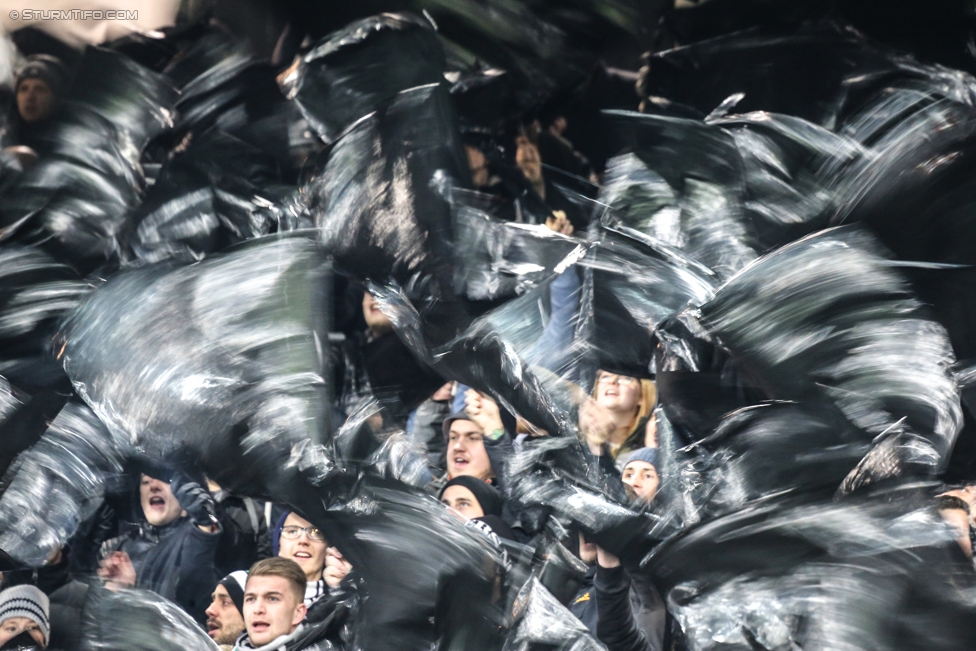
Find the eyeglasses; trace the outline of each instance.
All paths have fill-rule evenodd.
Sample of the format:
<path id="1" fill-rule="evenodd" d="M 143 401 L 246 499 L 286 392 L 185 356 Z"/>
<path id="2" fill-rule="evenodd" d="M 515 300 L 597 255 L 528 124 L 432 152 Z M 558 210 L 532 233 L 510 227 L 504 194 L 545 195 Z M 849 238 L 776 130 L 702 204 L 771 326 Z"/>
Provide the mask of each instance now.
<path id="1" fill-rule="evenodd" d="M 627 376 L 621 376 L 610 374 L 605 374 L 598 378 L 597 383 L 603 385 L 615 384 L 620 385 L 636 386 L 640 383 L 640 379 Z"/>
<path id="2" fill-rule="evenodd" d="M 324 534 L 317 527 L 309 527 L 287 526 L 282 528 L 281 532 L 281 536 L 286 539 L 293 540 L 298 539 L 303 532 L 305 533 L 310 541 L 321 542 L 325 540 Z"/>

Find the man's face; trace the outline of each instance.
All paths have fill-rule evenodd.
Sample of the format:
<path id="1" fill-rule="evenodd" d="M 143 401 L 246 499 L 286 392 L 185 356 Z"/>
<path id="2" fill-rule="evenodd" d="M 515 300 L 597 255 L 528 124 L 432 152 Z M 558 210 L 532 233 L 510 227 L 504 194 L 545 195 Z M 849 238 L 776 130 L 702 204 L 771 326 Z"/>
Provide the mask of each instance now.
<path id="1" fill-rule="evenodd" d="M 292 633 L 305 616 L 306 608 L 302 600 L 298 598 L 288 580 L 282 576 L 266 576 L 248 577 L 244 597 L 244 610 L 243 617 L 250 642 L 255 648 L 268 644 L 280 636 Z"/>
<path id="2" fill-rule="evenodd" d="M 149 524 L 156 526 L 164 526 L 178 519 L 182 513 L 182 507 L 174 496 L 168 483 L 150 477 L 142 474 L 140 485 L 140 499 L 143 512 Z"/>
<path id="3" fill-rule="evenodd" d="M 489 182 L 489 172 L 486 158 L 480 150 L 474 147 L 466 145 L 465 147 L 473 184 L 477 188 L 482 188 L 487 186 Z"/>
<path id="4" fill-rule="evenodd" d="M 28 124 L 42 121 L 49 117 L 53 109 L 54 103 L 54 95 L 47 83 L 40 79 L 34 78 L 23 79 L 17 87 L 16 99 L 18 111 L 22 120 Z"/>
<path id="5" fill-rule="evenodd" d="M 534 183 L 539 182 L 542 178 L 542 172 L 541 159 L 538 150 L 535 145 L 528 143 L 524 143 L 519 146 L 516 152 L 516 163 L 523 174 L 528 181 Z"/>
<path id="6" fill-rule="evenodd" d="M 450 508 L 456 514 L 464 520 L 468 520 L 479 517 L 483 517 L 484 513 L 480 504 L 474 495 L 468 488 L 458 485 L 448 486 L 441 496 L 441 502 Z"/>
<path id="7" fill-rule="evenodd" d="M 639 379 L 600 371 L 597 377 L 596 403 L 612 411 L 627 412 L 635 411 L 640 406 L 642 397 L 641 384 Z"/>
<path id="8" fill-rule="evenodd" d="M 310 581 L 321 579 L 326 560 L 328 543 L 324 540 L 311 540 L 307 531 L 298 531 L 296 538 L 290 540 L 289 535 L 295 535 L 295 528 L 311 528 L 312 524 L 294 513 L 290 513 L 283 524 L 282 533 L 279 539 L 279 556 L 295 561 L 302 569 Z"/>
<path id="9" fill-rule="evenodd" d="M 461 419 L 452 422 L 449 431 L 449 438 L 447 450 L 447 470 L 450 478 L 462 475 L 468 475 L 484 480 L 490 479 L 493 475 L 490 461 L 484 446 L 482 430 L 472 421 Z"/>
<path id="10" fill-rule="evenodd" d="M 630 487 L 637 499 L 649 504 L 653 501 L 660 483 L 659 477 L 655 467 L 651 464 L 644 461 L 631 461 L 624 469 L 622 475 L 622 482 Z"/>
<path id="11" fill-rule="evenodd" d="M 17 636 L 26 631 L 28 632 L 38 645 L 43 645 L 43 635 L 39 627 L 33 620 L 23 617 L 11 617 L 0 623 L 0 646 Z"/>
<path id="12" fill-rule="evenodd" d="M 208 635 L 219 645 L 232 645 L 245 629 L 243 617 L 224 586 L 218 584 L 212 595 L 212 604 L 206 609 Z"/>
<path id="13" fill-rule="evenodd" d="M 387 316 L 380 311 L 376 302 L 372 295 L 365 291 L 363 298 L 362 306 L 364 317 L 368 327 L 372 332 L 375 337 L 386 333 L 392 331 L 392 325 Z"/>

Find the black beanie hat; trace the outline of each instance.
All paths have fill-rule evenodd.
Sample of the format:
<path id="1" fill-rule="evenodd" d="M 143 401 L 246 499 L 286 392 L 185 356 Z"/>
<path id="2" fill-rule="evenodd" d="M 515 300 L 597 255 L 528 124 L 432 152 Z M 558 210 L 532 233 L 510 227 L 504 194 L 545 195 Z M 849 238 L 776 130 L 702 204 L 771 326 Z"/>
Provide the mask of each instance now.
<path id="1" fill-rule="evenodd" d="M 452 486 L 458 485 L 466 488 L 471 491 L 486 516 L 490 515 L 501 516 L 502 510 L 502 498 L 498 491 L 488 483 L 482 480 L 472 476 L 462 475 L 452 479 L 445 484 L 438 497 L 441 497 L 446 489 Z"/>
<path id="2" fill-rule="evenodd" d="M 60 97 L 65 88 L 67 77 L 66 69 L 59 59 L 53 56 L 45 54 L 36 54 L 28 57 L 25 64 L 17 74 L 15 88 L 24 80 L 34 78 L 40 79 L 46 83 L 56 97 Z"/>
<path id="3" fill-rule="evenodd" d="M 240 613 L 243 615 L 243 607 L 244 591 L 248 573 L 242 570 L 233 572 L 219 581 L 218 584 L 223 586 L 227 590 L 228 594 Z"/>

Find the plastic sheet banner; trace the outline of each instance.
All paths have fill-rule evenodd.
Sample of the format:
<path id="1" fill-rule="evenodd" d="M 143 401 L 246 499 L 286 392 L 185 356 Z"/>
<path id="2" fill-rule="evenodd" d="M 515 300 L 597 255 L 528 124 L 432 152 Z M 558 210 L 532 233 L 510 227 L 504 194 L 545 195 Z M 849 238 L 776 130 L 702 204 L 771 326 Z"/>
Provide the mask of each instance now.
<path id="1" fill-rule="evenodd" d="M 150 138 L 172 125 L 172 107 L 176 99 L 175 92 L 167 79 L 116 53 L 90 47 L 83 58 L 65 107 L 42 141 L 52 151 L 44 152 L 39 162 L 16 179 L 6 191 L 0 222 L 5 230 L 1 240 L 36 243 L 84 273 L 104 265 L 115 257 L 115 238 L 127 212 L 140 203 L 145 184 L 139 159 L 142 150 Z"/>
<path id="2" fill-rule="evenodd" d="M 294 236 L 257 239 L 199 264 L 176 268 L 160 265 L 116 274 L 69 316 L 62 331 L 59 355 L 77 391 L 115 435 L 127 438 L 139 452 L 160 461 L 189 454 L 221 485 L 262 494 L 296 446 L 327 443 L 331 432 L 331 408 L 327 348 L 330 267 L 319 246 L 304 237 Z M 244 463 L 250 454 L 265 462 Z"/>
<path id="3" fill-rule="evenodd" d="M 447 188 L 468 175 L 446 89 L 437 84 L 402 91 L 383 109 L 362 119 L 329 150 L 326 161 L 304 185 L 310 197 L 310 209 L 324 244 L 335 257 L 337 267 L 359 279 L 383 283 L 394 280 L 414 298 L 451 297 L 453 285 L 450 266 L 453 234 L 450 206 L 438 187 Z"/>
<path id="4" fill-rule="evenodd" d="M 931 495 L 914 484 L 854 500 L 800 504 L 793 500 L 776 500 L 737 512 L 692 529 L 654 550 L 645 564 L 682 627 L 689 649 L 819 649 L 910 649 L 934 643 L 943 649 L 966 649 L 974 632 L 970 604 L 974 583 L 973 571 L 954 540 L 956 534 L 940 519 L 931 505 Z"/>

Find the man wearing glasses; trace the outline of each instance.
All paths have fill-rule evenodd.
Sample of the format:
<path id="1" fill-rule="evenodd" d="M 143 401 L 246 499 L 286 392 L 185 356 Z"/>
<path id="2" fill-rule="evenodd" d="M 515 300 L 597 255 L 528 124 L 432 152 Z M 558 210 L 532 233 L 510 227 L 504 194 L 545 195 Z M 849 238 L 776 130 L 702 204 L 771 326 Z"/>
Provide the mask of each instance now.
<path id="1" fill-rule="evenodd" d="M 290 511 L 285 513 L 278 523 L 273 541 L 274 550 L 277 556 L 289 559 L 298 564 L 306 576 L 307 584 L 304 602 L 308 608 L 326 594 L 329 587 L 336 588 L 352 567 L 335 547 L 330 547 L 322 532 L 296 513 Z"/>

